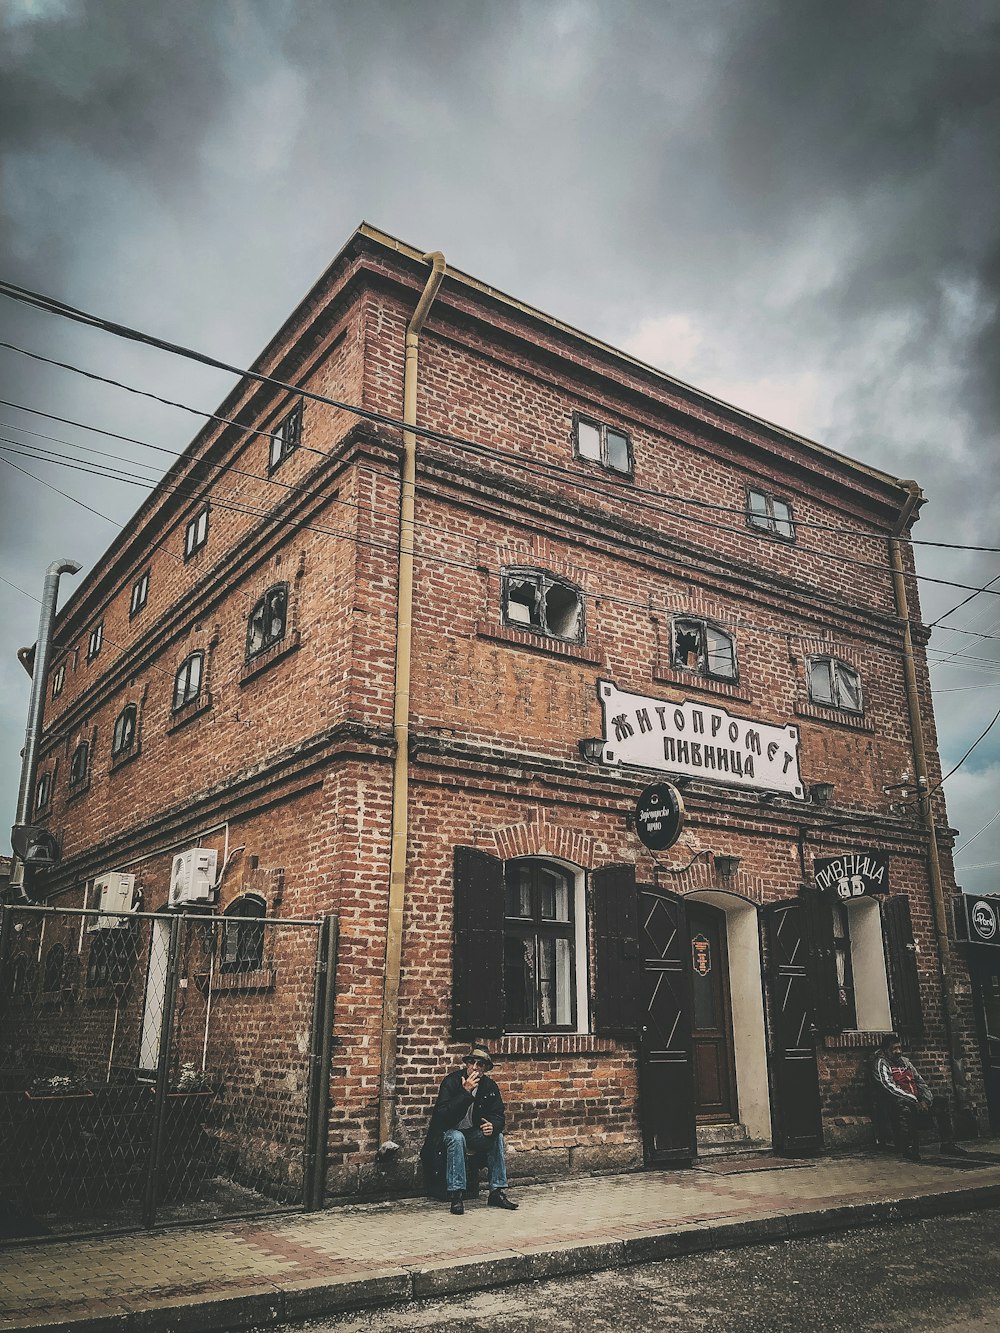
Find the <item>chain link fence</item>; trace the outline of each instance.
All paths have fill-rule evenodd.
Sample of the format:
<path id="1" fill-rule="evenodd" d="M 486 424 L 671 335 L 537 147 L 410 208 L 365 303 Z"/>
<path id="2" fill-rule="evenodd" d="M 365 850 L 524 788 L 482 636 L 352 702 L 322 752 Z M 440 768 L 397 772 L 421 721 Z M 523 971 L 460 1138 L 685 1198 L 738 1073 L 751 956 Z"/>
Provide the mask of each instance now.
<path id="1" fill-rule="evenodd" d="M 185 914 L 109 913 L 7 905 L 0 909 L 0 1098 L 4 1107 L 0 1154 L 0 1232 L 9 1236 L 145 1227 L 158 1223 L 243 1216 L 273 1209 L 319 1208 L 323 1197 L 337 919 L 301 921 Z"/>

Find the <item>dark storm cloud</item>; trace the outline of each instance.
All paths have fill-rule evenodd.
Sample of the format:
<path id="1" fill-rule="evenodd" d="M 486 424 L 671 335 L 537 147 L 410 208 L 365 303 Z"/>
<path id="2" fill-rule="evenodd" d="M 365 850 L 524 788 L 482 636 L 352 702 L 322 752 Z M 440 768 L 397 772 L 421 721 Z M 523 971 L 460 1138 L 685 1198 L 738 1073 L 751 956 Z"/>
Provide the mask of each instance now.
<path id="1" fill-rule="evenodd" d="M 716 0 L 695 5 L 652 0 L 176 0 L 8 0 L 0 15 L 0 223 L 4 276 L 242 364 L 256 353 L 362 217 L 421 246 L 443 249 L 451 263 L 706 388 L 873 465 L 920 481 L 931 498 L 916 535 L 995 546 L 1000 270 L 1000 10 L 965 0 Z M 94 560 L 117 528 L 0 467 L 4 573 L 34 590 L 54 554 Z M 227 387 L 223 379 L 30 313 L 0 307 L 11 340 L 211 409 Z M 195 431 L 195 420 L 0 353 L 0 394 L 180 449 Z M 933 646 L 989 658 L 977 676 L 960 657 L 938 671 L 938 718 L 946 764 L 956 761 L 995 711 L 995 642 L 935 632 Z M 995 812 L 992 735 L 951 785 L 966 834 Z M 8 644 L 0 658 L 5 730 L 23 730 L 23 687 L 9 647 L 34 637 L 37 607 L 11 593 Z M 42 477 L 124 524 L 142 492 L 27 462 Z M 983 584 L 1000 569 L 1000 557 L 921 550 L 921 572 Z M 950 623 L 996 633 L 1000 603 L 980 597 Z M 965 594 L 924 584 L 924 615 L 933 620 Z M 981 862 L 997 856 L 986 834 L 970 848 Z"/>

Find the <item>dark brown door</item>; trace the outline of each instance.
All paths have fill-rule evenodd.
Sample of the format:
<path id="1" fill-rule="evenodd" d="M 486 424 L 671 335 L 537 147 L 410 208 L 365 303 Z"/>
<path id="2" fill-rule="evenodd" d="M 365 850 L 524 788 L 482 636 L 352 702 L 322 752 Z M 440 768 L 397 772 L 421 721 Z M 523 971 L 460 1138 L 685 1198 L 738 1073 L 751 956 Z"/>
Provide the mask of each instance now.
<path id="1" fill-rule="evenodd" d="M 691 904 L 688 908 L 691 960 L 692 1014 L 692 1038 L 695 1110 L 696 1118 L 701 1123 L 732 1122 L 738 1119 L 732 1033 L 732 1015 L 729 989 L 725 913 L 705 904 Z"/>
<path id="2" fill-rule="evenodd" d="M 796 901 L 780 901 L 763 909 L 768 935 L 772 1086 L 776 1150 L 791 1156 L 809 1156 L 822 1152 L 823 1139 L 812 998 L 807 967 L 806 917 L 802 905 Z"/>
<path id="3" fill-rule="evenodd" d="M 646 1167 L 673 1166 L 690 1162 L 696 1153 L 690 1027 L 690 955 L 686 911 L 680 897 L 651 886 L 638 886 L 638 922 L 640 1009 L 639 1060 L 640 1115 Z"/>

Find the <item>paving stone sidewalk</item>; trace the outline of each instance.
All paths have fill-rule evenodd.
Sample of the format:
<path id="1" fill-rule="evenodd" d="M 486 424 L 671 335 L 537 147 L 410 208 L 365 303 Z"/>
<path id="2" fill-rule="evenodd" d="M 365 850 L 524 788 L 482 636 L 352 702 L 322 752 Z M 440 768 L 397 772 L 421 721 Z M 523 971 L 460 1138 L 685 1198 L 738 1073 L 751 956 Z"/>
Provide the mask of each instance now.
<path id="1" fill-rule="evenodd" d="M 73 1333 L 175 1333 L 269 1325 L 319 1315 L 731 1246 L 1000 1204 L 1000 1142 L 969 1144 L 970 1151 L 995 1153 L 993 1160 L 955 1165 L 936 1157 L 916 1164 L 881 1155 L 832 1156 L 812 1163 L 721 1164 L 715 1167 L 570 1180 L 510 1190 L 522 1205 L 515 1214 L 487 1208 L 486 1197 L 467 1203 L 465 1217 L 452 1217 L 446 1205 L 411 1199 L 368 1205 L 333 1206 L 323 1212 L 99 1238 L 21 1243 L 0 1249 L 0 1330 L 67 1330 Z"/>

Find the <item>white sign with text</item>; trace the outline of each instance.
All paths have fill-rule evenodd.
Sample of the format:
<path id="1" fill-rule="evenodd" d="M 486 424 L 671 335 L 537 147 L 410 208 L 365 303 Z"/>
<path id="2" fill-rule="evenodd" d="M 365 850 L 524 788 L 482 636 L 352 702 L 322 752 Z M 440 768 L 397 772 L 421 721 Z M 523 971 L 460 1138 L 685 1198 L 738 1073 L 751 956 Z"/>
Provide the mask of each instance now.
<path id="1" fill-rule="evenodd" d="M 742 787 L 780 792 L 802 799 L 804 791 L 799 770 L 799 731 L 796 725 L 779 726 L 735 717 L 718 706 L 687 701 L 679 704 L 621 691 L 612 682 L 598 681 L 598 691 L 603 713 L 604 743 L 602 763 L 634 765 Z"/>

